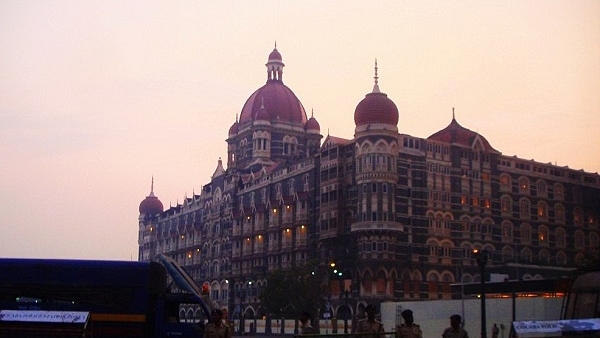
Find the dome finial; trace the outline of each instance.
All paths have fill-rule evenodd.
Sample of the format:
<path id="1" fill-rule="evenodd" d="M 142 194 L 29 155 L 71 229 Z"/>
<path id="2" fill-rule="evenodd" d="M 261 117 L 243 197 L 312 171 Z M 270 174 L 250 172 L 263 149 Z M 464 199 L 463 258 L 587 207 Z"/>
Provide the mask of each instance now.
<path id="1" fill-rule="evenodd" d="M 282 76 L 284 64 L 282 61 L 282 55 L 278 52 L 277 47 L 276 40 L 275 42 L 275 46 L 273 50 L 269 55 L 267 65 L 266 63 L 268 76 L 267 78 L 267 82 L 271 81 L 275 81 L 282 82 Z"/>
<path id="2" fill-rule="evenodd" d="M 154 180 L 153 176 L 152 174 L 151 183 L 151 189 L 149 197 L 150 196 L 154 196 L 153 188 Z"/>
<path id="3" fill-rule="evenodd" d="M 455 120 L 455 110 L 453 106 L 452 109 L 452 119 Z"/>
<path id="4" fill-rule="evenodd" d="M 378 84 L 378 73 L 377 58 L 375 58 L 375 66 L 374 70 L 375 70 L 374 82 L 373 93 L 380 93 L 379 87 Z"/>

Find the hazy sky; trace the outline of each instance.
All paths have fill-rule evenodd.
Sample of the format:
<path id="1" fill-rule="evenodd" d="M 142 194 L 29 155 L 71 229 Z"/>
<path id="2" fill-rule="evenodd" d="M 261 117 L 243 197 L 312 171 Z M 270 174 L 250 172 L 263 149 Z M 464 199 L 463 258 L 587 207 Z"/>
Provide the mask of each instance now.
<path id="1" fill-rule="evenodd" d="M 458 123 L 481 134 L 501 153 L 598 173 L 600 169 L 600 1 L 520 1 L 306 1 L 126 1 L 122 0 L 54 1 L 0 0 L 0 228 L 0 257 L 32 257 L 137 259 L 138 205 L 149 194 L 152 175 L 155 193 L 167 208 L 200 190 L 210 179 L 219 157 L 226 158 L 226 134 L 248 97 L 267 81 L 265 64 L 276 40 L 285 65 L 283 80 L 320 123 L 322 133 L 351 139 L 354 132 L 353 109 L 373 87 L 374 59 L 378 59 L 380 88 L 399 106 L 399 132 L 425 138 L 450 124 L 454 106 Z"/>

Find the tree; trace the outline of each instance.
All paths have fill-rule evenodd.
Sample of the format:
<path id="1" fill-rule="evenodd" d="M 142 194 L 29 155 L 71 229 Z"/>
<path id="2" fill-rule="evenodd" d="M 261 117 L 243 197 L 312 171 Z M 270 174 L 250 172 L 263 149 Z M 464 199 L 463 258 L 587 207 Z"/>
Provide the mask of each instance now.
<path id="1" fill-rule="evenodd" d="M 295 316 L 299 315 L 302 311 L 307 311 L 314 316 L 320 308 L 324 305 L 325 301 L 324 296 L 326 291 L 323 287 L 321 275 L 312 265 L 308 264 L 302 267 L 289 270 L 276 270 L 270 273 L 267 277 L 267 286 L 260 292 L 259 297 L 261 303 L 267 311 L 279 317 L 285 312 L 289 312 L 291 308 Z"/>

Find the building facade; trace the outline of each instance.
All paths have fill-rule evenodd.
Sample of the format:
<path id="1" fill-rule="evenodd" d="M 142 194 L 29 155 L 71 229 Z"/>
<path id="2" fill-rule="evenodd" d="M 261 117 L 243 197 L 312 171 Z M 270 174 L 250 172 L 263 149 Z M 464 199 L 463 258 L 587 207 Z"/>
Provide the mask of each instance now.
<path id="1" fill-rule="evenodd" d="M 229 307 L 233 317 L 260 318 L 268 315 L 257 300 L 269 271 L 294 268 L 315 260 L 323 266 L 339 271 L 330 283 L 329 302 L 338 318 L 347 318 L 361 311 L 366 302 L 432 299 L 451 299 L 451 283 L 480 281 L 479 269 L 472 254 L 474 248 L 489 252 L 488 271 L 512 279 L 550 278 L 564 275 L 574 266 L 599 250 L 600 178 L 597 174 L 505 155 L 491 146 L 485 137 L 460 125 L 454 115 L 447 127 L 426 138 L 407 135 L 398 130 L 399 113 L 395 103 L 380 91 L 376 64 L 373 90 L 358 103 L 354 112 L 355 130 L 354 139 L 344 139 L 329 135 L 323 140 L 319 124 L 312 114 L 310 119 L 298 98 L 283 82 L 284 63 L 276 47 L 269 55 L 267 65 L 267 83 L 249 96 L 228 132 L 226 168 L 220 158 L 210 182 L 205 184 L 200 192 L 165 210 L 154 192 L 153 182 L 149 196 L 141 202 L 139 209 L 139 260 L 151 260 L 159 253 L 165 254 L 182 264 L 197 282 L 209 284 L 212 299 L 220 306 Z"/>

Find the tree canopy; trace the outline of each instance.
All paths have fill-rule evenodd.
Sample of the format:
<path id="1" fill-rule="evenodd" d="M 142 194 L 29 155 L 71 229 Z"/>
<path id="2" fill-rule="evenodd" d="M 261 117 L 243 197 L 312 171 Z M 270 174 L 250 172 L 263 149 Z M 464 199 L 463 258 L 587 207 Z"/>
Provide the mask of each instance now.
<path id="1" fill-rule="evenodd" d="M 259 295 L 261 303 L 267 311 L 278 317 L 284 314 L 290 314 L 296 316 L 305 311 L 310 313 L 314 317 L 325 302 L 324 296 L 325 290 L 322 284 L 322 280 L 316 268 L 309 264 L 302 267 L 289 270 L 276 270 L 270 273 L 267 277 L 267 285 Z"/>

